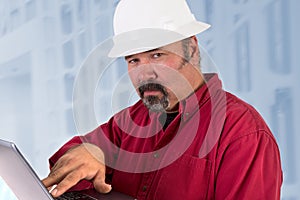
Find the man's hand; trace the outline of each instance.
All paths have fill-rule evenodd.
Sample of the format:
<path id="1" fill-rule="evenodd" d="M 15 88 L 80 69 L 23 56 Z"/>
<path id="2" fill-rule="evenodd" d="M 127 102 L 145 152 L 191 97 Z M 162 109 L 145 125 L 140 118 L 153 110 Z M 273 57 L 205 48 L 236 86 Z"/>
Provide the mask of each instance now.
<path id="1" fill-rule="evenodd" d="M 105 183 L 105 172 L 104 155 L 101 149 L 94 145 L 86 143 L 84 143 L 68 151 L 56 162 L 47 178 L 43 179 L 42 181 L 46 188 L 50 188 L 55 185 L 57 185 L 55 189 L 51 193 L 55 198 L 61 195 L 73 186 L 77 184 L 81 179 L 91 180 L 96 190 L 101 193 L 107 193 L 111 191 L 111 185 Z"/>

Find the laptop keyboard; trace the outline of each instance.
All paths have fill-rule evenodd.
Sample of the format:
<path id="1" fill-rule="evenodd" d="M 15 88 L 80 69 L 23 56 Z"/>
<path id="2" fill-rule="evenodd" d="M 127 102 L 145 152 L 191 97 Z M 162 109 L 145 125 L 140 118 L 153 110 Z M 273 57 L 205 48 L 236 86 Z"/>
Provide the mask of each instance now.
<path id="1" fill-rule="evenodd" d="M 86 195 L 84 194 L 79 193 L 75 192 L 68 192 L 70 193 L 66 193 L 59 197 L 55 198 L 55 200 L 98 200 L 94 198 Z"/>

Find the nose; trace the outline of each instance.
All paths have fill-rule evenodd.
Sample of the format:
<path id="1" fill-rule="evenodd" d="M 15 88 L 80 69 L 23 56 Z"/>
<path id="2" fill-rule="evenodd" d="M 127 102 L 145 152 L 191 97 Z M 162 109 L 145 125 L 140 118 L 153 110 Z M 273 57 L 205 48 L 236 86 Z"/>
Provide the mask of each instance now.
<path id="1" fill-rule="evenodd" d="M 155 64 L 151 63 L 148 59 L 145 59 L 145 60 L 141 62 L 138 68 L 139 68 L 139 72 L 138 77 L 140 83 L 151 80 L 155 80 L 157 78 L 157 74 L 155 68 L 156 70 Z"/>

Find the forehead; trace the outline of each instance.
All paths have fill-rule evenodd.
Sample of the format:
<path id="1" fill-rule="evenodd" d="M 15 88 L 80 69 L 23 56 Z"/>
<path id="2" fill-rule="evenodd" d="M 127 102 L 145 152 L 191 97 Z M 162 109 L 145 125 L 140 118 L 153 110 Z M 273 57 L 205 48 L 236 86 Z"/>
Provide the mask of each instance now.
<path id="1" fill-rule="evenodd" d="M 150 54 L 154 52 L 160 51 L 164 51 L 180 55 L 182 55 L 182 41 L 179 41 L 177 42 L 163 46 L 158 48 L 143 52 L 127 56 L 125 56 L 125 60 L 126 59 L 133 57 L 134 57 L 145 54 Z"/>

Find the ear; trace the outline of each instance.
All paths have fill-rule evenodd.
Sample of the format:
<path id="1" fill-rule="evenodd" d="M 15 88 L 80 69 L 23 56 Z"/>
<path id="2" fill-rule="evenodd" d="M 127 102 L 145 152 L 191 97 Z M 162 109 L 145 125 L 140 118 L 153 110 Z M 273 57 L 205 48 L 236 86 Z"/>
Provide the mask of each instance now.
<path id="1" fill-rule="evenodd" d="M 189 48 L 190 52 L 190 63 L 195 66 L 195 67 L 199 65 L 200 59 L 200 52 L 197 38 L 196 36 L 192 36 L 190 40 L 190 44 Z"/>

